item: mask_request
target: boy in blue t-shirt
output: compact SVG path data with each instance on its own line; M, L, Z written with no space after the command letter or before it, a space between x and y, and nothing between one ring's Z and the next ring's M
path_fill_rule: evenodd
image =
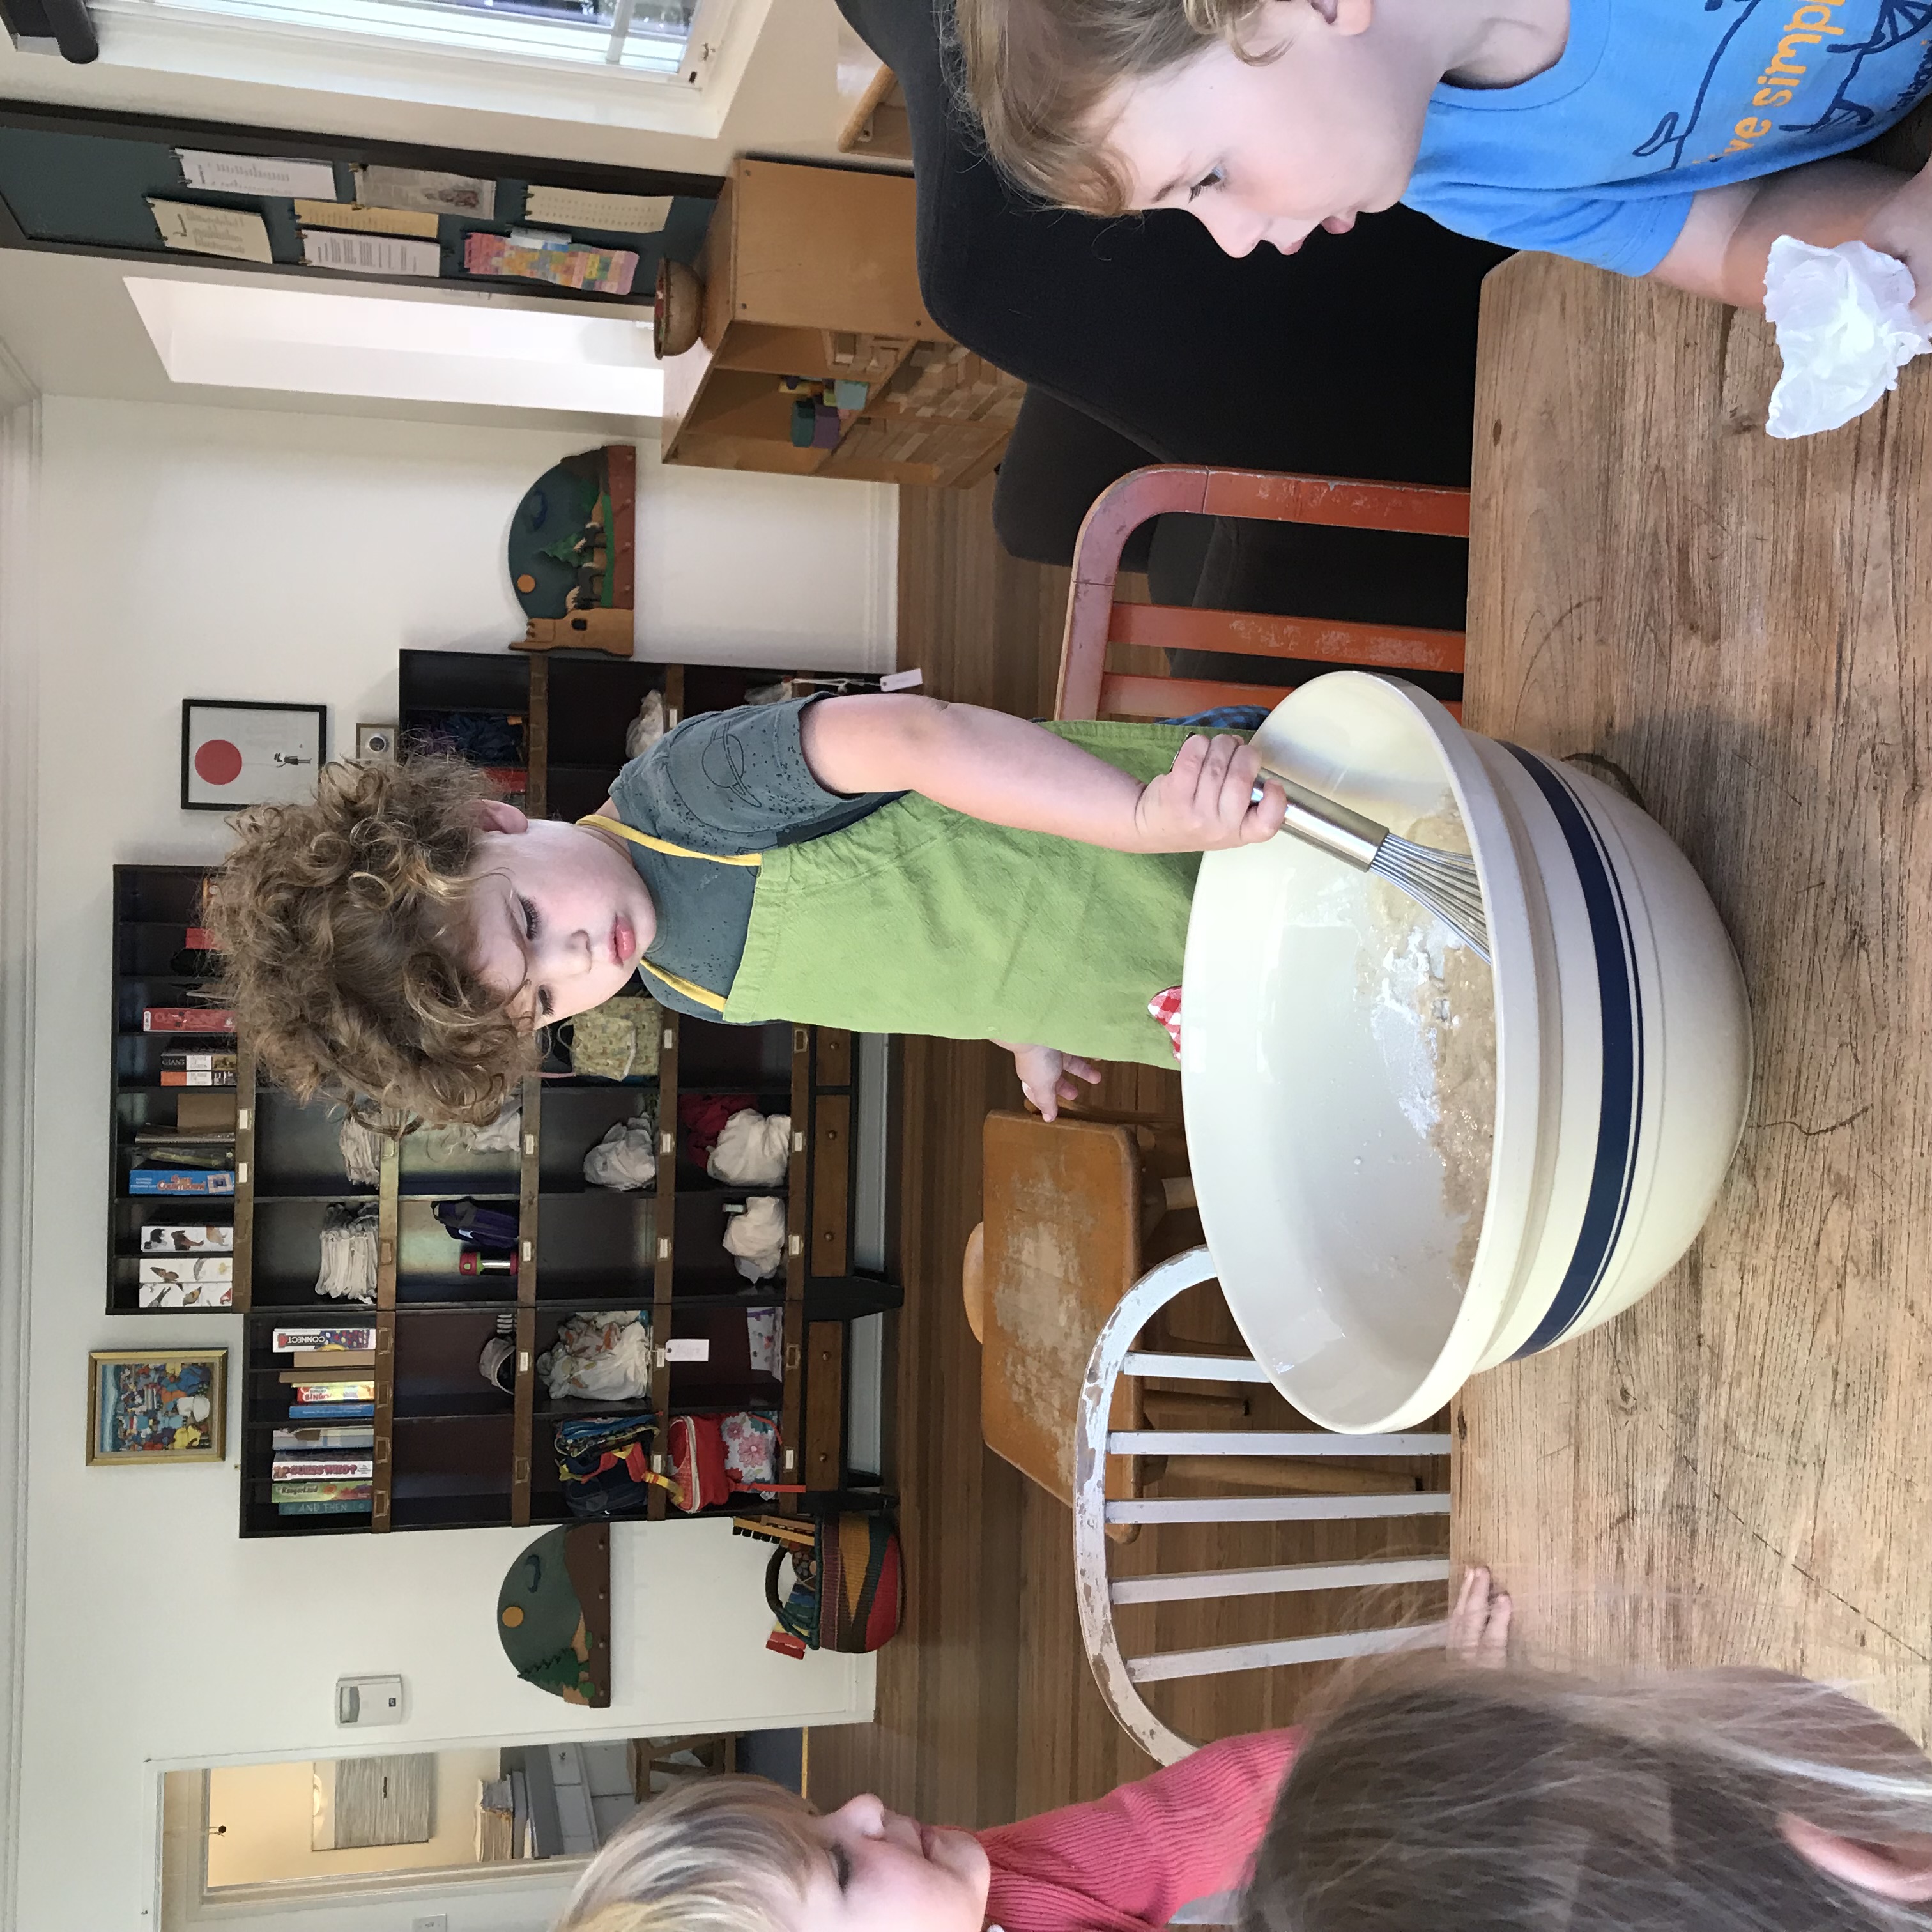
M1932 314L1932 180L1843 157L1893 124L1932 88L1932 0L957 0L966 74L994 158L1027 188L1055 202L1103 214L1170 207L1193 212L1228 254L1242 256L1264 242L1291 254L1318 227L1338 233L1400 200L1469 236L1567 256L1742 304L1760 304L1768 249L1780 234L1828 246L1856 238L1906 262Z

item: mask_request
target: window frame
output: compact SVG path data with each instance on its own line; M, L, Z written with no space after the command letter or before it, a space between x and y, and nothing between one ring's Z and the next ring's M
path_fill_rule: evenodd
M370 16L368 31L345 28L325 20L317 0L90 0L104 65L394 100L415 104L717 139L773 0L701 0L675 75L602 58L530 56L544 38L574 30L508 14L488 23L441 15L435 34L408 32L409 0L356 0Z

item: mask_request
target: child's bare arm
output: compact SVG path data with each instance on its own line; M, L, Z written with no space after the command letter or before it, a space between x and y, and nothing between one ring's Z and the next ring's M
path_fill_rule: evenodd
M1674 286L1741 307L1762 308L1766 260L1772 242L1785 234L1823 248L1857 238L1907 263L1922 292L1916 308L1932 314L1932 186L1926 178L1857 160L1832 160L1696 194L1683 232L1652 277Z
M1261 802L1251 802L1259 766L1257 754L1233 737L1188 740L1169 772L1144 786L1106 761L1029 722L989 710L898 694L830 698L808 707L801 723L804 755L814 777L830 790L844 794L913 790L965 814L1017 829L1051 833L1114 850L1151 853L1214 850L1265 839L1280 829L1286 802L1279 787L1270 784Z

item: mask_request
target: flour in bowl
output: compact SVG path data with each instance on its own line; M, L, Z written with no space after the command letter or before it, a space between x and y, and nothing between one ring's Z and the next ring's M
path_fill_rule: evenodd
M1459 1232L1450 1264L1453 1283L1459 1293L1467 1286L1480 1236L1492 1162L1496 1092L1496 1038L1490 967L1422 906L1388 882L1371 874L1367 881L1370 920L1361 956L1361 991L1372 1009L1372 1028L1396 1079L1398 1102L1412 1127L1438 1154L1443 1165L1442 1207ZM1462 854L1470 851L1467 835L1452 799L1446 794L1436 808L1406 824L1396 820L1390 829L1418 844Z

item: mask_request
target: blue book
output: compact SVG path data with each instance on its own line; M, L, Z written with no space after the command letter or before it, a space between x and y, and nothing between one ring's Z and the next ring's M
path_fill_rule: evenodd
M338 1403L292 1403L288 1412L291 1421L326 1419L370 1419L375 1414L375 1405L372 1402L344 1402Z
M286 1515L348 1514L372 1514L372 1504L370 1500L333 1499L278 1503L278 1513Z
M232 1169L217 1172L170 1168L136 1168L130 1171L128 1192L132 1195L232 1195L235 1191L235 1176Z

